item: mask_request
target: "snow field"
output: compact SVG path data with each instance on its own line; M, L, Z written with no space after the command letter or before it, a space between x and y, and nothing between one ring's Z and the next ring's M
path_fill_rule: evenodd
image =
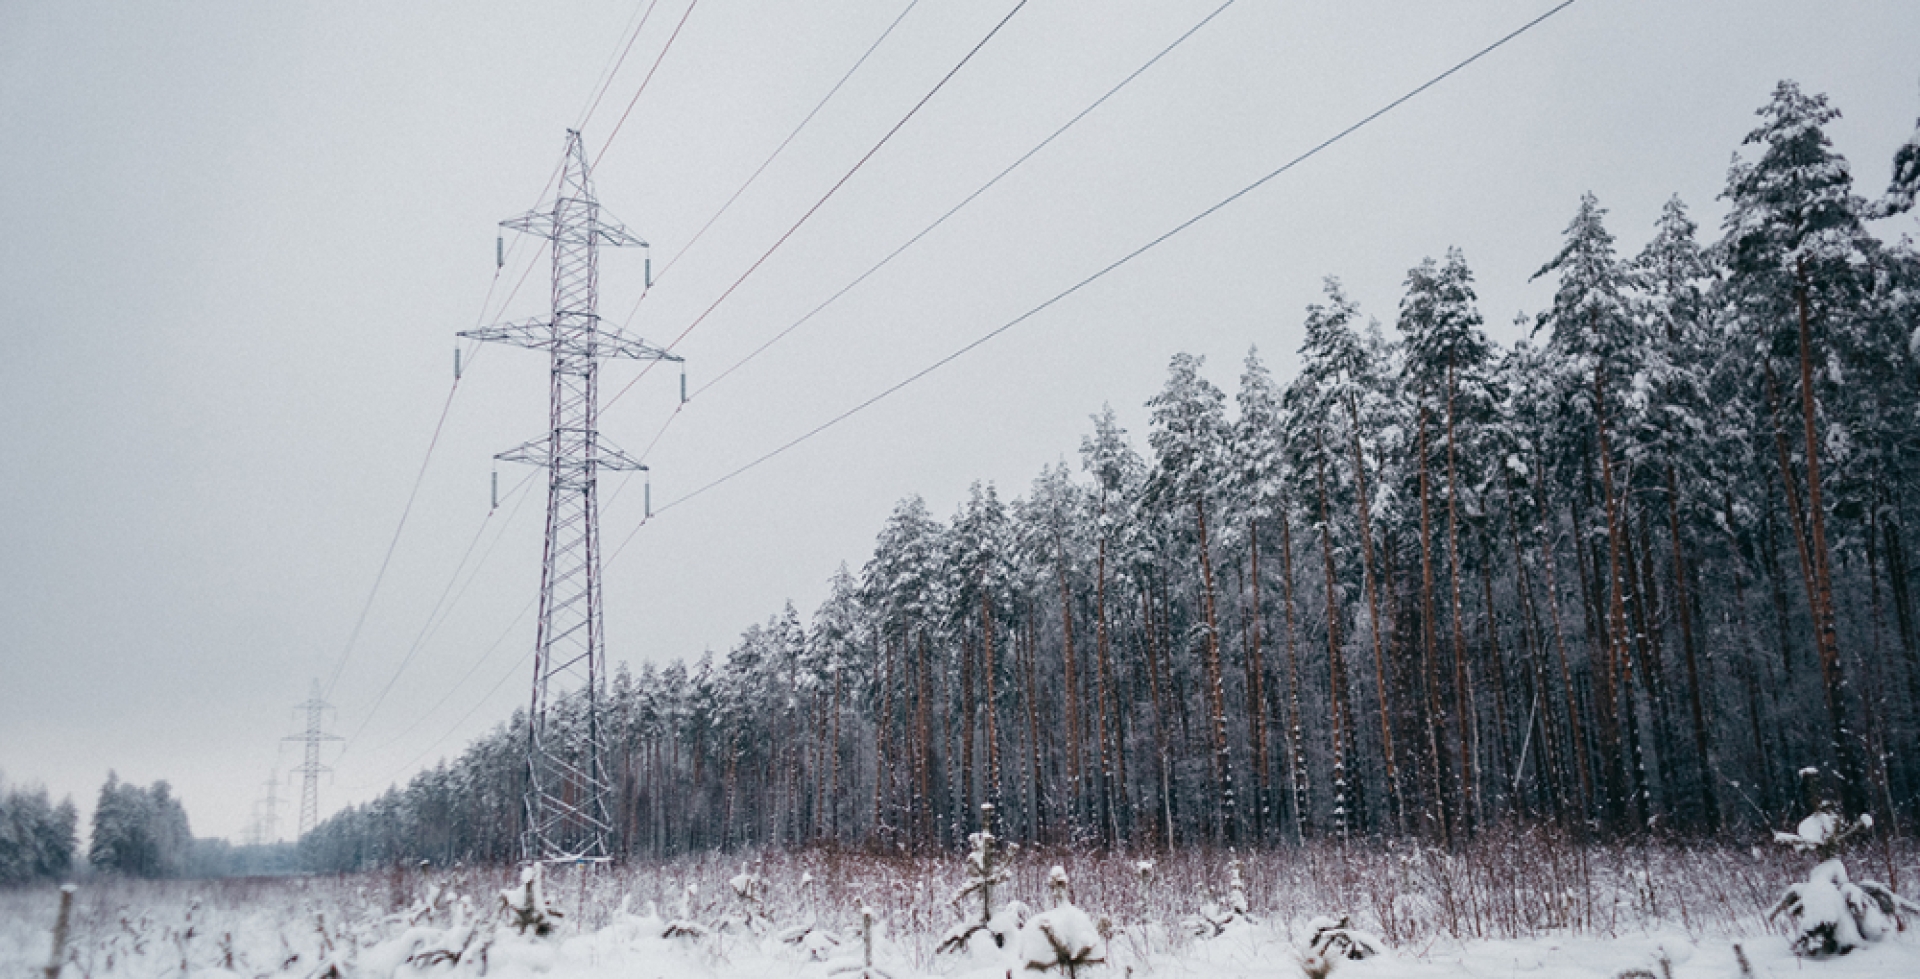
M982 932L957 954L937 954L934 946L964 914L947 902L965 883L963 858L898 858L825 852L736 855L710 855L603 870L557 869L546 879L546 898L564 916L551 939L520 936L498 908L499 892L519 881L511 869L423 869L310 879L83 883L77 895L65 979L320 979L331 971L341 979L612 979L775 976L814 979L860 974L860 907L876 909L875 968L891 978L983 979L1019 971L1040 913L1054 914L1047 873L1057 863L1067 871L1070 901L1102 940L1104 963L1079 970L1081 976L1298 977L1315 916L1345 912L1390 947L1380 958L1335 963L1333 976L1464 976L1613 977L1634 969L1681 979L1740 976L1732 946L1739 942L1757 976L1920 977L1920 937L1911 927L1850 955L1817 962L1793 957L1783 925L1765 918L1787 885L1806 878L1808 860L1791 854L1724 848L1570 846L1522 835L1453 853L1413 847L1340 849L1325 845L1238 855L1246 913L1236 912L1229 853L1192 851L1158 856L1144 877L1134 857L1014 851L994 903L1022 902L1037 914L1001 948ZM0 891L0 979L42 976L59 895L52 887ZM1912 894L1920 869L1913 847L1850 854L1849 863ZM672 940L661 936L675 920L696 923L704 934ZM743 898L734 884L746 875L759 880Z

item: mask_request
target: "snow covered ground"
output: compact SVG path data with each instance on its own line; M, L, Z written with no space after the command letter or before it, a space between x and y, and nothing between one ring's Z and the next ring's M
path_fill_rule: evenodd
M545 884L543 898L564 915L545 939L519 933L499 904L502 889L525 893L501 871L401 872L306 880L88 883L77 892L64 979L572 979L668 979L672 977L827 979L861 972L860 906L875 908L874 968L892 979L969 979L1026 974L1016 953L1045 948L1033 918L1001 948L983 930L959 953L935 952L940 939L963 916L946 900L963 881L958 860L909 862L772 855L749 867L715 858L645 869L558 873ZM1745 881L1730 870L1720 882L1703 881L1689 904L1624 874L1595 892L1619 905L1613 915L1582 915L1577 928L1542 919L1519 927L1485 908L1491 890L1453 894L1480 908L1442 928L1437 896L1404 881L1375 881L1406 914L1385 954L1335 963L1330 975L1351 979L1382 977L1615 977L1641 970L1651 977L1739 977L1736 942L1758 977L1920 977L1920 929L1911 927L1846 956L1814 961L1792 956L1784 927L1766 920L1773 871ZM1245 883L1253 898L1248 914L1236 914L1225 858L1195 854L1129 878L1132 862L1081 865L1073 899L1086 911L1085 925L1064 924L1064 940L1090 939L1103 963L1078 969L1079 976L1303 977L1314 915L1306 903L1327 893L1277 879L1278 860L1249 856ZM38 979L47 961L59 892L45 887L0 892L0 979ZM1005 901L1049 908L1045 861L1024 861L1005 890ZM1355 926L1385 933L1378 914L1354 902ZM1345 882L1350 898L1369 892L1358 877ZM1726 900L1707 901L1716 885ZM664 937L676 922L685 935Z

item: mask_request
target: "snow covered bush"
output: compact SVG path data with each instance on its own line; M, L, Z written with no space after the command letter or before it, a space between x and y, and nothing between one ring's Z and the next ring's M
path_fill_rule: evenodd
M676 938L693 939L705 938L710 934L710 930L696 920L695 900L698 894L698 887L696 883L689 882L683 892L678 916L666 923L661 937L672 939Z
M1302 962L1303 969L1311 979L1324 979L1340 960L1361 960L1381 954L1385 951L1385 945L1378 936L1352 926L1349 915L1343 913L1338 919L1320 915L1307 923L1310 935Z
M503 889L500 893L501 904L511 917L516 928L523 934L531 930L536 936L546 936L556 927L562 914L548 903L542 885L542 864L534 863L523 869L520 887Z
M877 914L873 908L863 904L860 910L861 917L863 956L861 961L830 964L827 973L834 976L851 975L859 979L893 979L889 975L874 965L874 931Z
M1252 920L1249 914L1250 906L1245 893L1244 863L1235 857L1228 864L1227 894L1224 907L1218 902L1211 900L1204 901L1197 914L1186 919L1184 924L1195 937L1208 938L1220 936L1235 925L1248 923Z
M1793 832L1775 831L1774 841L1801 852L1812 852L1822 861L1833 858L1845 842L1855 835L1871 829L1873 825L1872 817L1864 814L1850 822L1843 819L1831 802L1823 802L1813 812L1799 823Z
M1809 958L1824 958L1847 953L1867 943L1879 941L1891 926L1900 927L1900 912L1920 912L1920 907L1896 895L1887 885L1871 881L1852 882L1837 852L1848 839L1873 827L1871 816L1863 815L1850 821L1842 816L1831 802L1822 802L1790 832L1775 831L1774 840L1801 852L1813 852L1822 861L1811 870L1806 881L1788 887L1768 917L1788 916L1793 928L1792 948L1797 955Z
M1104 962L1106 958L1105 940L1100 930L1086 913L1071 903L1068 897L1068 878L1063 867L1055 865L1050 872L1049 884L1054 893L1055 906L1051 910L1035 916L1020 930L1016 944L1016 953L1021 968L1028 971L1058 970L1073 979L1081 968Z
M937 948L940 953L966 950L976 935L984 934L990 937L995 947L1003 948L1025 921L1029 910L1023 903L1015 901L996 909L993 903L993 890L1008 881L1009 873L999 862L997 851L999 840L991 831L992 804L982 804L982 830L969 835L971 847L965 863L966 880L950 901L963 915L969 914L968 907L978 900L978 917L962 921L947 931Z
M820 926L813 898L816 881L811 872L803 872L799 882L799 890L806 900L805 919L800 923L781 930L774 936L782 943L794 946L806 952L811 960L824 961L843 944L839 934Z
M1770 916L1788 915L1795 931L1791 946L1796 954L1812 959L1845 954L1867 943L1879 941L1891 928L1900 926L1900 913L1920 913L1920 906L1899 897L1886 885L1872 881L1850 882L1844 863L1835 857L1816 865L1806 881L1789 887Z
M764 934L771 923L763 908L767 885L764 877L752 871L750 864L742 864L741 873L729 879L728 883L738 904L736 913L724 916L715 923L715 931L743 931L758 935Z

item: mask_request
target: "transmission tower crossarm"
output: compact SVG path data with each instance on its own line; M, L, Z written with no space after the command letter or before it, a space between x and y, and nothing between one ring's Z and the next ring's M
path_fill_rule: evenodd
M569 452L556 467L553 455L551 436L543 436L497 454L493 457L498 461L528 464L541 468L567 468L580 466L584 456L577 452ZM591 435L593 464L596 468L615 471L647 471L648 467L611 443L598 433ZM562 430L562 434L577 434ZM579 442L588 441L582 437Z
M500 227L520 231L561 244L580 245L592 244L619 247L648 247L648 243L602 213L597 203L590 198L572 198L562 197L547 206L501 222Z
M577 348L582 347L582 338L569 335L557 335L551 320L542 319L500 324L458 333L459 337L489 342L500 342L528 349L552 351L557 347L564 352L587 353ZM645 341L616 332L596 330L593 334L591 355L605 359L615 358L642 361L683 362L683 358Z

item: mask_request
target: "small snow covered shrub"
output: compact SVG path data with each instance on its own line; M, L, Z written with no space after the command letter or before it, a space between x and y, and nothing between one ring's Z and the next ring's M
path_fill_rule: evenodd
M825 961L843 944L839 934L820 926L814 904L813 894L816 888L816 880L810 872L803 872L799 882L799 891L805 899L806 907L805 919L800 923L781 930L774 936L783 943L794 946L806 952L810 960Z
M1311 979L1322 979L1330 973L1338 961L1365 959L1384 953L1385 945L1378 936L1352 926L1348 915L1343 914L1337 919L1320 915L1307 923L1310 935L1301 966Z
M1791 832L1775 832L1774 840L1802 852L1812 851L1822 859L1804 882L1789 886L1768 917L1787 916L1793 925L1793 952L1805 958L1823 958L1844 954L1883 937L1890 928L1900 926L1899 914L1920 912L1920 907L1898 896L1887 885L1872 881L1852 882L1844 865L1836 855L1845 840L1872 827L1872 817L1863 815L1852 821L1845 820L1830 803L1822 803Z
M678 916L666 923L661 936L667 938L698 939L707 937L710 933L709 929L697 921L695 903L698 893L698 885L690 881L683 892Z
M1051 910L1035 916L1022 928L1017 938L1016 951L1021 968L1030 971L1058 970L1073 979L1081 968L1104 962L1106 957L1105 940L1099 929L1084 911L1072 904L1068 897L1069 883L1064 867L1055 865L1050 872L1049 885L1054 894L1055 905Z
M996 947L1003 948L1026 919L1029 908L1017 901L996 909L993 903L993 889L1008 882L1010 874L999 861L999 839L990 831L993 808L990 803L982 805L982 830L969 835L971 847L965 863L966 880L950 901L963 916L969 914L968 907L978 900L977 918L962 921L948 930L937 947L938 952L955 952L967 949L975 935L984 934L990 937Z
M1844 954L1885 936L1891 926L1898 926L1900 912L1920 913L1920 906L1901 898L1884 884L1870 881L1851 882L1843 862L1836 858L1822 862L1811 871L1807 881L1789 887L1771 913L1774 917L1785 913L1792 921L1794 930L1793 951L1802 957L1821 958Z
M513 923L522 934L531 931L537 936L547 936L556 927L562 914L548 903L542 887L542 864L534 863L523 869L521 886L500 891L501 904L513 919Z
M874 966L874 924L877 914L872 907L863 905L860 910L862 922L863 957L860 963L842 963L829 965L828 974L833 976L852 975L859 979L891 979L890 975Z
M1184 923L1189 932L1199 938L1211 938L1221 935L1234 925L1247 923L1252 920L1249 914L1250 906L1245 893L1244 863L1236 857L1228 862L1227 894L1224 907L1218 902L1209 899L1203 903L1197 915L1187 918Z
M767 887L765 878L753 871L750 864L743 864L739 874L729 879L728 884L739 907L736 913L724 916L715 923L715 931L745 931L756 935L765 934L771 923L763 908Z

